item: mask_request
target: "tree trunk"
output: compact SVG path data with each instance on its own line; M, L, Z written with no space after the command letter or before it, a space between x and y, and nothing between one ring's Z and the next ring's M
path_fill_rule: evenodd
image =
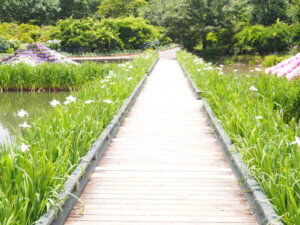
M206 49L207 45L206 33L202 38L202 49Z

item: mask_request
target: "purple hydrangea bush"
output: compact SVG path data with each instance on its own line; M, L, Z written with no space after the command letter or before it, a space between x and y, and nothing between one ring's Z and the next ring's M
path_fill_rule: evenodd
M25 50L18 50L14 52L14 55L0 59L0 64L8 64L25 63L33 66L44 63L66 63L79 64L67 58L66 57L54 50L52 50L48 48L43 44L28 44Z

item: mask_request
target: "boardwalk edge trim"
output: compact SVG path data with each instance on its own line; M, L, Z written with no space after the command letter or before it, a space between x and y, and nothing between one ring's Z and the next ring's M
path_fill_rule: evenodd
M203 108L209 120L209 122L213 129L218 141L221 146L226 158L230 165L236 177L238 178L239 184L248 202L251 209L260 225L283 225L278 215L275 211L272 205L258 183L251 174L247 166L242 159L240 155L233 145L232 142L219 121L215 115L208 102L202 98L201 94L203 93L196 85L191 76L187 71L183 65L179 63L194 93L197 99L199 100L201 99L203 103Z
M79 199L80 196L88 182L91 175L104 154L108 146L120 127L123 120L124 120L131 108L141 91L143 87L146 82L147 78L151 73L159 60L158 56L129 97L124 102L118 112L103 131L98 139L94 143L90 149L87 153L83 158L80 163L69 177L65 184L63 189L58 196L60 200L61 199L66 199L55 206L51 208L40 217L34 224L37 225L63 225L67 219L73 208Z

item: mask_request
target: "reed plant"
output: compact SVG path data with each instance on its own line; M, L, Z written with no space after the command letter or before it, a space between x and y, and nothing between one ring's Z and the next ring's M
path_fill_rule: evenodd
M108 72L108 68L98 63L94 62L87 62L79 65L60 63L46 63L39 65L33 66L22 63L14 64L15 65L10 64L0 65L0 90L5 91L13 90L14 91L20 91L63 90L74 90L80 88L83 84L92 80L101 78Z
M46 115L36 118L25 128L20 128L20 132L13 143L0 146L0 225L20 224L25 225L31 225L49 208L63 199L58 199L58 194L71 173L116 113L124 101L131 93L154 61L158 54L147 54L129 63L119 65L115 64L106 65L102 64L97 69L89 64L81 69L85 75L84 68L97 77L91 82L85 83L79 92L71 92L65 102L52 101L53 110ZM53 67L46 65L44 69L48 67L55 68L53 71L64 69L65 73L74 71L71 67L64 68L60 65ZM19 66L23 69L28 67Z
M233 142L233 147L239 151L243 159L271 202L284 223L290 225L300 224L300 138L299 140L300 131L299 120L298 122L300 107L299 101L300 93L300 80L289 81L284 78L279 78L273 75L268 75L261 72L255 75L248 74L238 75L234 73L228 74L223 74L221 66L217 67L209 64L187 52L182 51L178 53L178 59L191 76L199 88L204 92L203 96L209 103L223 127Z

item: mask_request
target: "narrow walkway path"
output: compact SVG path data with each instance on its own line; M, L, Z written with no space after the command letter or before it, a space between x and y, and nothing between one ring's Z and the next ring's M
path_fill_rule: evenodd
M201 101L196 100L176 60L169 53L161 53L162 57L147 82L142 92L127 118L99 164L89 183L81 197L84 204L84 212L80 204L76 205L66 224L71 225L169 225L203 224L234 225L239 224L248 225L257 224L230 168L224 157L201 108Z

